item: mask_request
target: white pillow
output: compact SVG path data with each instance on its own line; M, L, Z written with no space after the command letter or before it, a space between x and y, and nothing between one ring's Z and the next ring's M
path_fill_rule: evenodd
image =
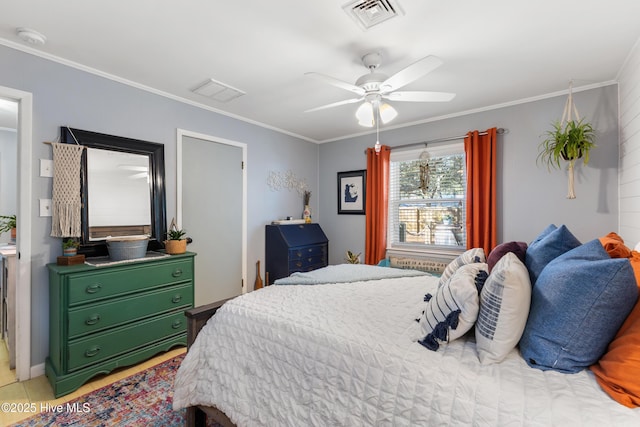
M433 351L438 350L440 343L452 341L460 337L472 328L478 315L479 307L479 292L488 276L488 265L484 263L472 263L458 268L447 284L439 288L434 296L427 294L424 298L429 300L419 321L420 327L420 344Z
M529 311L531 300L531 284L527 267L511 252L503 256L494 267L485 283L480 295L480 309L475 329L476 345L480 362L484 365L501 362L511 350L517 345L524 331Z
M449 263L441 275L439 283L439 287L443 286L453 275L454 272L459 268L464 265L474 263L486 263L486 257L483 248L474 248L466 251L455 259Z

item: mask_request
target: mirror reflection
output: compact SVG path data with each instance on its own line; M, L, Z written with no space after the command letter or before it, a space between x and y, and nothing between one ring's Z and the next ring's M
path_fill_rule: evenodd
M87 148L87 190L89 240L94 241L103 240L108 236L143 235L151 235L152 227L150 160L148 155L130 153L92 148Z
M150 235L148 250L162 249L167 225L166 221L164 145L157 143L93 132L61 126L61 143L80 144L86 147L85 153L82 158L82 210L82 233L78 253L91 257L108 255L106 237L115 236Z

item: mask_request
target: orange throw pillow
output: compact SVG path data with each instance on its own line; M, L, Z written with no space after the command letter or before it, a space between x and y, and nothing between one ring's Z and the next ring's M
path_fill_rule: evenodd
M605 392L622 405L632 408L640 406L640 349L640 301L636 301L634 308L625 321L610 344L607 351L598 362L590 368L594 373L598 382ZM640 252L630 250L625 246L622 237L612 232L599 239L604 248L611 258L629 258L640 293Z
M640 303L636 303L635 307L625 321L614 339L610 344L607 352L591 369L594 373L598 382L605 392L622 405L632 408L640 406L640 359Z
M640 252L634 251L631 252L630 260L631 264L631 265L634 271L635 278L638 285L640 288Z
M630 249L625 245L623 240L619 235L614 232L611 232L599 239L603 247L611 258L629 258L633 269L637 284L640 288L640 252Z
M619 235L614 232L612 232L604 236L599 239L604 248L611 258L629 258L631 255L631 250L624 245L624 241Z

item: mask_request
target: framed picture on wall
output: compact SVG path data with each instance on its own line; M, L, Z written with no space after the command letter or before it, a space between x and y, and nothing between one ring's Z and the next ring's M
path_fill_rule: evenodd
M337 177L338 210L338 214L358 214L365 215L366 199L366 170L356 170L358 171L338 172Z

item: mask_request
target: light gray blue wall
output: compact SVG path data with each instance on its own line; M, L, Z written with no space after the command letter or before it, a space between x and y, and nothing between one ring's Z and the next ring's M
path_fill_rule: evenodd
M461 135L471 130L485 130L494 126L508 129L508 133L498 137L498 241L519 240L529 242L549 223L564 224L582 241L587 241L618 229L618 97L616 84L573 94L580 115L589 119L597 131L598 140L587 168L581 165L576 168L576 200L567 200L567 172L555 170L550 173L545 167L536 165L539 143L544 132L550 128L550 123L561 118L567 96L561 96L384 132L380 136L380 143L392 146ZM365 149L375 143L375 135L367 135L321 145L319 154L321 207L320 212L323 227L329 239L330 263L342 263L346 249L364 253L365 216L337 215L336 172L366 168Z
M15 131L0 129L0 215L11 215L16 213L17 209L17 187L16 183L17 175L17 134ZM0 235L0 243L8 242L10 239L10 232L5 232Z
M302 198L296 193L285 190L271 191L266 183L271 170L284 172L290 169L298 178L306 180L313 194L318 195L318 145L264 128L201 109L57 63L5 47L0 45L0 85L33 94L33 177L31 245L33 249L32 258L32 366L43 363L48 353L48 280L46 264L52 262L61 254L60 239L50 238L51 219L38 217L38 198L51 198L52 184L51 178L39 178L39 158L52 159L51 147L41 142L55 140L59 134L59 126L66 125L81 129L161 143L165 145L167 208L167 216L169 220L176 215L176 132L177 128L246 143L248 147L248 276L250 290L255 276L255 261L264 259L264 225L275 219L291 215L300 215L303 207ZM317 198L312 197L312 208L318 213Z

